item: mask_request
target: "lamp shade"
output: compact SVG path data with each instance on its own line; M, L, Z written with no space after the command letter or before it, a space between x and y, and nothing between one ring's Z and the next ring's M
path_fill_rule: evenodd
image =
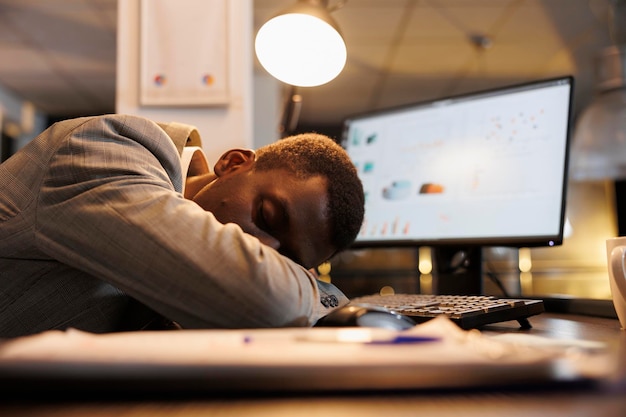
M324 84L335 78L344 68L347 56L346 46L336 24L325 7L318 2L300 0L298 3L265 23L258 32L255 41L255 50L260 63L272 76L285 83L302 87L310 87Z
M574 133L570 163L570 177L575 180L626 179L626 76L625 65L626 49L622 47L612 47L604 50L598 63L598 92L589 105L583 111L579 117Z

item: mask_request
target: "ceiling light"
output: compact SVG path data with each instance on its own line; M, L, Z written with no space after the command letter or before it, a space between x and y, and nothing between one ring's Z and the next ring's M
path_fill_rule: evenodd
M255 41L255 50L260 63L270 74L282 82L296 86L307 87L322 85L332 80L344 69L347 55L346 47L337 24L331 16L327 0L298 0L296 3L265 23L258 32Z

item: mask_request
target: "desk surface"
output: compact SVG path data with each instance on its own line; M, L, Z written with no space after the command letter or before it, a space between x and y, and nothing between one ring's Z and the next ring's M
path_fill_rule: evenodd
M117 400L99 398L90 400L81 398L57 400L53 398L35 398L16 401L5 397L0 404L0 415L13 416L39 415L54 416L160 416L270 416L274 417L319 415L332 416L412 416L416 415L501 417L538 415L545 416L624 416L626 411L626 332L620 330L617 320L593 317L545 313L532 318L533 329L527 333L558 339L580 339L600 341L614 344L619 348L621 361L617 364L619 377L608 385L599 387L571 386L545 387L540 390L490 390L430 392L421 391L409 392L383 392L291 395L239 396L231 394L226 397L152 398ZM520 332L516 322L508 322L486 328L483 332L496 333Z

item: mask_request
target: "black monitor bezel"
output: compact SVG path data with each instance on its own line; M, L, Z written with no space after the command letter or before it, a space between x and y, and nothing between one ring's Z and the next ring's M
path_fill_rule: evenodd
M514 248L529 247L546 247L563 245L567 196L567 189L569 178L569 157L573 123L573 100L575 79L573 75L561 76L502 86L434 99L421 101L354 114L345 118L342 124L340 143L345 150L351 122L371 117L423 107L430 107L450 101L455 102L493 95L499 95L509 92L539 88L544 85L550 85L561 82L569 84L568 118L566 127L564 171L563 175L560 225L558 233L553 235L474 237L463 238L429 239L364 240L356 240L350 247L354 249L428 246L487 247L510 247Z

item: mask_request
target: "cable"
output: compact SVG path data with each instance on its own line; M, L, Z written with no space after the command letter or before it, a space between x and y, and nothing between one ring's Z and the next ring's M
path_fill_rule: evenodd
M510 294L508 292L502 283L502 282L498 276L498 275L486 269L485 273L490 280L499 288L505 298L511 298Z

